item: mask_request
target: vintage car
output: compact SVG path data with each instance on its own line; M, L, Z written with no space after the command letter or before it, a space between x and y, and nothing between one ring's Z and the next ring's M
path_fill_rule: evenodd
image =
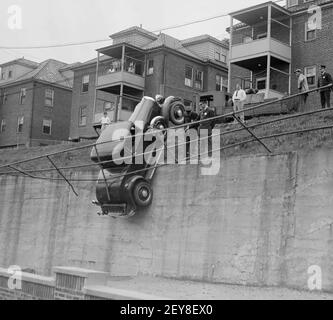
M153 191L151 186L151 182L157 165L152 166L145 160L141 163L137 163L136 158L137 153L135 147L139 139L143 139L143 135L149 130L162 130L173 126L182 125L185 120L185 108L181 99L173 97L169 97L164 101L162 105L157 103L153 98L147 97L143 97L141 101L136 107L132 115L128 121L114 123L108 126L101 134L95 146L91 152L91 159L102 167L97 181L96 192L97 201L92 202L102 208L101 215L108 215L114 217L126 217L133 216L138 208L148 207L152 203L153 197ZM125 151L128 146L132 146L130 157ZM151 142L144 142L143 147L143 151L148 147ZM121 159L127 159L132 157L129 165L127 161L118 161Z

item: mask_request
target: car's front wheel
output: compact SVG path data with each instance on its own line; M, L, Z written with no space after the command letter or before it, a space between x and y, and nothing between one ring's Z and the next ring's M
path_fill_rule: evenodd
M139 207L147 207L152 204L153 196L153 191L151 187L150 183L144 180L138 180L134 186L133 191L133 198L135 202L135 204Z
M185 123L185 108L183 104L179 102L177 102L172 105L171 104L169 118L172 123L177 126Z

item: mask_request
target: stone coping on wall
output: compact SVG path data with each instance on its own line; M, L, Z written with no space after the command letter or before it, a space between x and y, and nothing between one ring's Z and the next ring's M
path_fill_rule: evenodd
M92 296L99 298L109 299L114 300L167 300L169 299L163 297L159 297L154 295L145 294L133 291L125 290L121 289L117 289L105 286L89 286L85 287L83 291L84 291L85 295Z
M22 272L20 276L22 281L31 282L38 284L54 287L55 283L55 279L53 277L49 277L32 274L28 273ZM0 276L7 277L9 278L10 277L14 274L10 272L9 273L8 269L2 268L0 268Z

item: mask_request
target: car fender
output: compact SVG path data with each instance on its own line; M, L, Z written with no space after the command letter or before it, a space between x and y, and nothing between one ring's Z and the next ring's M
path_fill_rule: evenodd
M135 204L132 193L133 188L136 182L140 180L145 180L143 176L141 176L138 175L136 176L131 177L125 182L124 187L126 196L128 200L131 204L135 205Z

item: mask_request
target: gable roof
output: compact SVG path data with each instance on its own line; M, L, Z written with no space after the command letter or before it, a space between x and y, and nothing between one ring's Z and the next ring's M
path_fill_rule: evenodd
M151 40L155 40L157 39L157 35L151 32L140 27L134 26L110 35L110 38L114 39L125 35L136 33L138 33L144 36L153 39Z
M226 39L222 40L222 41L214 37L207 34L202 35L182 40L181 42L183 45L184 46L188 46L199 43L206 42L212 42L220 46L222 46L226 48L227 49L229 48L229 44L227 43Z
M179 40L173 37L163 33L162 33L157 37L159 38L142 48L148 50L149 50L161 47L166 47L178 51L182 53L190 56L194 58L202 60L201 57L200 57L183 46L182 42Z
M49 59L39 64L37 68L15 79L1 83L0 86L12 84L26 80L39 80L47 82L54 83L70 88L72 87L71 81L61 74L62 73L58 70L68 65L63 62L52 59Z
M10 65L18 64L32 68L37 68L39 65L40 64L31 60L26 59L23 57L24 58L20 58L6 62L2 64L0 64L0 67L4 67Z

